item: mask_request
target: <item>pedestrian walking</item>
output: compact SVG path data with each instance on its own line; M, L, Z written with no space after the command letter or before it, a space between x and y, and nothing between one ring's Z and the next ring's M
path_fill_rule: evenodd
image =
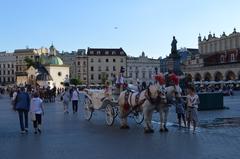
M42 99L39 97L39 93L37 92L36 91L33 95L33 98L31 100L30 110L31 118L33 122L34 132L35 134L39 133L40 135L41 131L42 117L43 113L44 115L43 103Z
M15 107L14 109L18 111L20 125L22 135L23 134L28 132L28 114L30 106L30 98L28 93L26 93L24 87L21 87L19 93L17 93L15 101L16 105L15 103Z
M74 87L73 90L71 98L72 104L73 114L77 113L78 111L78 105L79 93L76 87Z
M180 97L179 93L175 93L175 98L176 98L175 102L176 112L177 115L179 128L181 128L182 121L183 119L184 125L186 127L185 112L185 111L184 107L185 103L181 96Z
M193 127L193 133L195 133L196 127L198 122L198 118L197 111L199 102L200 104L199 97L195 92L195 90L193 86L192 86L188 88L187 103L187 122L189 130L190 128L190 124L192 121Z
M69 89L67 88L65 88L65 90L61 95L61 99L63 103L64 111L65 114L68 114L69 112L69 103L71 98Z

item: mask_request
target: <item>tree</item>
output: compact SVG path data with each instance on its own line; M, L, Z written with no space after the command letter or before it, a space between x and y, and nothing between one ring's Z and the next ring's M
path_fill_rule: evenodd
M101 75L101 84L102 82L103 86L108 79L107 74L106 72L102 72Z
M27 67L33 66L35 64L34 60L28 57L27 56L24 60L24 61L27 65Z
M78 79L74 78L72 79L70 79L70 84L75 85L79 85L83 83Z

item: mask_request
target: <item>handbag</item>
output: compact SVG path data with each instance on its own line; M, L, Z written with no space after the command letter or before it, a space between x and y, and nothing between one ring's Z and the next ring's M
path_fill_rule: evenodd
M32 121L35 121L36 120L36 116L34 112L30 112L30 117Z

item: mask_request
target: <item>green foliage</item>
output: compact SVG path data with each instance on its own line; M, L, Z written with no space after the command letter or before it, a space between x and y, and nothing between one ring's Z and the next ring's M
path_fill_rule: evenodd
M35 64L34 60L28 57L27 56L24 60L27 65L27 67L33 66Z
M101 83L104 85L108 78L107 77L107 73L106 72L102 72L101 75Z
M70 79L70 84L75 85L79 85L83 83L78 79L74 78L72 79Z

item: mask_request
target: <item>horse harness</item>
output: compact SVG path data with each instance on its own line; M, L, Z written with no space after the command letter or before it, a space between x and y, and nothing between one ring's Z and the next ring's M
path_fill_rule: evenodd
M136 105L133 105L131 98L132 98L134 92L130 90L127 90L125 94L124 101L125 99L124 108L127 112L130 108L130 106L134 106L132 107L136 108L143 104L145 100L145 99L140 101L139 98L140 100L140 96L141 92L139 92L136 94L135 101ZM130 102L128 102L128 99L130 99Z
M161 101L161 97L159 92L158 95L156 99L155 99L151 97L151 93L149 89L148 87L145 93L145 96L148 101L153 105L156 105L160 103Z

